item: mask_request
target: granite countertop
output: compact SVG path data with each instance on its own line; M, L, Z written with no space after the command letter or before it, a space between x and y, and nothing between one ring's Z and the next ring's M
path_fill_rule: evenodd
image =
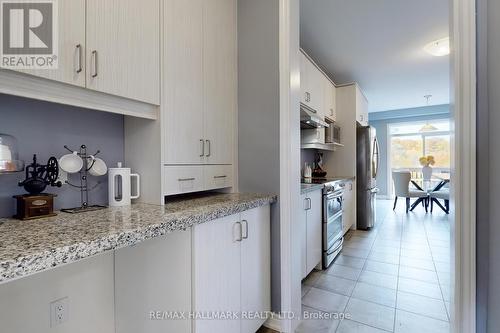
M277 198L273 195L257 194L212 194L187 197L170 201L165 206L144 204L133 204L132 206L108 208L102 210L77 214L60 213L55 217L24 221L12 219L0 219L0 283L72 262L101 253L119 248L133 245L150 238L158 237L177 230L183 230L197 224L209 221L275 202Z
M301 194L304 194L312 192L323 189L324 185L325 184L309 184L301 183Z

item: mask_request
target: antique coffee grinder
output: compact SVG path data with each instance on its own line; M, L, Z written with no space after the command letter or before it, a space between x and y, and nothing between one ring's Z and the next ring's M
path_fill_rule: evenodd
M46 165L37 164L37 158L35 153L32 164L26 166L26 179L19 183L29 194L13 196L17 201L17 213L14 218L25 220L46 217L55 216L54 209L54 198L58 195L42 193L48 185L52 186L61 187L62 183L58 181L59 169L58 162L55 157L50 157Z

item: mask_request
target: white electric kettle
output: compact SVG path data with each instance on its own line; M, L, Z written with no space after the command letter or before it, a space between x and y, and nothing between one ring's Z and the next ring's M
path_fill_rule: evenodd
M140 197L140 178L139 174L132 174L130 168L126 168L122 167L122 163L119 162L116 168L109 168L108 173L108 185L109 205L110 207L125 206L131 205L131 199L136 199ZM132 178L136 178L136 184L135 188L137 193L134 195L132 195Z

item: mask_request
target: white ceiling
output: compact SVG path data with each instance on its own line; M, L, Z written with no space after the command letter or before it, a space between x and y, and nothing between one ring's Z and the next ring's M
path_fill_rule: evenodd
M327 73L331 74L336 84L347 83L357 81L369 99L370 112L426 106L424 95L432 95L429 105L449 104L449 56L434 57L424 52L423 48L428 42L448 36L448 0L301 0L301 46Z

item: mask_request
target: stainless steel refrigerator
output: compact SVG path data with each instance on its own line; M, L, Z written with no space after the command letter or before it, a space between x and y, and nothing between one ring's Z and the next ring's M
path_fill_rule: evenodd
M380 153L375 128L368 126L366 127L357 127L357 157L356 161L357 169L357 176L356 180L357 186L357 229L368 229L374 227L376 218L375 209L376 195L378 191L376 180L380 162Z

